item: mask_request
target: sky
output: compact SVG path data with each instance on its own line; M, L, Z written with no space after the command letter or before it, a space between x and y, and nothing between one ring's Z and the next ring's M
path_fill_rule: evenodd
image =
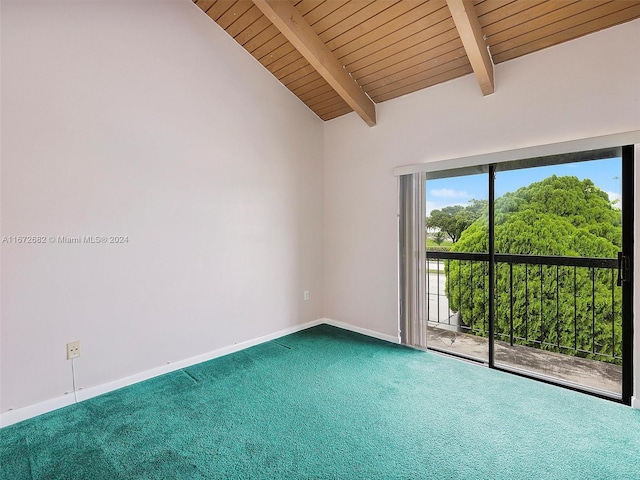
M582 180L588 177L602 190L608 193L610 200L621 199L621 161L619 158L573 163L552 166L531 168L496 173L495 192L495 197L498 198L507 192L512 192L523 186L540 181L554 174L558 176L575 176ZM428 180L426 186L427 191L426 212L428 216L433 209L439 209L451 205L467 205L471 199L488 199L488 174L482 174L459 177Z

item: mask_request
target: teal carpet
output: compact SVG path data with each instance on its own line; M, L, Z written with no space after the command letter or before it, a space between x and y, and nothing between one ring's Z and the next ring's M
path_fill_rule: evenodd
M452 359L391 344L323 325L104 395L0 430L1 479L408 479L640 479L640 412L614 403Z

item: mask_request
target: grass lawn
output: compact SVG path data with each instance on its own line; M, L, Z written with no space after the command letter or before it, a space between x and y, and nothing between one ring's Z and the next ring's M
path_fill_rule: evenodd
M427 237L426 242L426 248L436 247L440 246L441 247L451 246L453 244L450 239L446 239L439 245L432 239Z

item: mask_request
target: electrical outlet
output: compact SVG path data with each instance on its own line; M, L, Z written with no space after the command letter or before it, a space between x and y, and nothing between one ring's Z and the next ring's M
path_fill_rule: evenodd
M69 360L75 358L80 357L80 341L75 341L73 342L67 343L67 359Z
M310 295L309 291L304 291L304 295L303 296L305 301L309 300L310 296Z

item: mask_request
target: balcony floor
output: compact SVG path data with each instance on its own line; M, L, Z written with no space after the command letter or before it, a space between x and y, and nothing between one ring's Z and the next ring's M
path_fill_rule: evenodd
M495 362L500 365L525 371L582 386L617 396L621 396L621 384L622 372L620 366L594 360L581 358L519 345L510 346L508 342L495 341ZM427 333L428 347L454 354L470 357L486 361L488 357L488 339L483 337L458 332L444 326L429 322Z

